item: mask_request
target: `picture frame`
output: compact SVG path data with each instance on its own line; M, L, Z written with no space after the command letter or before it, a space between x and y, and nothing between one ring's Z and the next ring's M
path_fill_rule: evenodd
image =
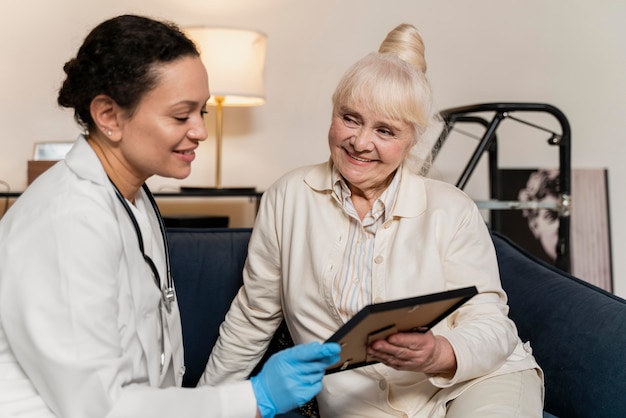
M57 161L63 159L74 143L75 142L39 142L34 144L34 148L32 160L35 161Z
M569 229L570 245L571 274L609 292L613 292L612 252L611 245L608 188L608 171L603 168L573 168L571 172L571 201ZM533 218L530 210L493 210L491 217L499 232L510 238L530 253L545 262L554 265L556 249L551 247L556 245L555 235L559 225L559 218L556 213L549 213L549 209L536 210ZM554 183L558 176L559 170L554 168L509 168L497 170L501 187L498 198L502 200L519 201L544 201L548 199L558 200L558 184Z

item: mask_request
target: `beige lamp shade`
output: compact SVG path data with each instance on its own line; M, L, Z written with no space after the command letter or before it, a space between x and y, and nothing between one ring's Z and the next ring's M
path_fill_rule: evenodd
M217 103L216 99L221 100L223 106L256 106L265 103L265 94L263 81L267 40L266 35L252 30L224 28L200 27L189 27L184 30L196 44L200 52L201 58L208 72L211 97L208 104L213 105Z
M223 189L221 180L223 123L222 111L224 106L256 106L265 103L265 96L263 78L267 40L266 35L251 30L207 27L191 27L184 29L187 34L195 43L199 50L201 58L208 72L209 86L211 97L207 104L216 106L216 140L215 189Z

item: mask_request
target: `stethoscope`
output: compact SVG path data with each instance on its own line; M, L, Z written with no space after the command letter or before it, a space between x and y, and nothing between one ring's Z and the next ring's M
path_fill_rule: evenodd
M118 199L121 203L128 215L133 225L138 241L139 248L145 261L151 270L153 274L154 281L161 294L161 306L165 306L168 313L171 313L172 304L175 300L175 295L171 273L169 251L169 244L163 220L157 205L151 192L145 183L142 187L158 220L164 246L166 269L167 278L166 279L165 287L162 287L159 272L153 260L145 253L143 238L138 222L131 209L127 201L113 182L109 178ZM159 315L161 326L161 353L160 364L162 372L165 361L165 342L164 327L162 315Z

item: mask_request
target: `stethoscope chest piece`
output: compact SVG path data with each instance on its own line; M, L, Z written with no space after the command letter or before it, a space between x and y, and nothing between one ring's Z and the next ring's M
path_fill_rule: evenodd
M175 300L175 293L173 288L169 287L162 289L162 293L163 303L168 313L171 313L172 307L172 305Z

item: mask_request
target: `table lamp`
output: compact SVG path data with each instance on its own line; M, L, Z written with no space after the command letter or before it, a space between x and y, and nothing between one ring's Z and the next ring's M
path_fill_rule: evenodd
M207 104L216 106L216 146L215 189L222 189L221 173L222 163L221 159L223 130L222 126L222 115L223 107L252 106L257 106L265 103L263 76L267 39L266 35L255 31L243 29L208 27L189 27L183 29L196 44L200 52L201 58L208 72L211 97Z

